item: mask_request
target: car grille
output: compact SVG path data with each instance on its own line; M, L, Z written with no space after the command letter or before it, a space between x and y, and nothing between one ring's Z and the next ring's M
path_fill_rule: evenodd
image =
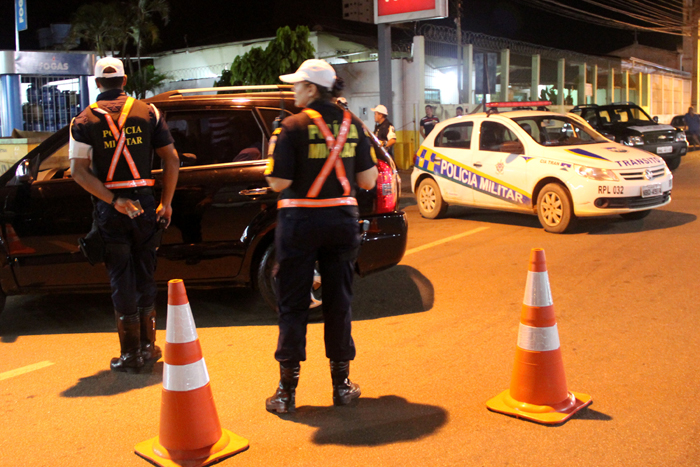
M641 169L627 170L619 171L619 175L626 180L648 180L645 176L646 168L641 170ZM665 173L665 166L658 166L650 169L653 175L651 179L654 179L663 176Z
M674 141L675 135L675 131L669 130L670 131L651 133L645 133L643 137L645 144L670 143Z
M661 205L665 203L670 199L671 191L669 191L659 196L646 198L638 197L610 198L605 198L596 200L595 205L607 209L617 209L626 208L630 209L649 208Z

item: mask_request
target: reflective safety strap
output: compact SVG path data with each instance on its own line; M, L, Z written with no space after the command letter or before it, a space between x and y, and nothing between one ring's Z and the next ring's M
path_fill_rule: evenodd
M155 186L155 179L138 179L139 180L104 182L105 187L112 189L119 189L134 188L150 186Z
M117 126L109 113L98 107L97 103L91 104L90 108L97 112L101 113L105 118L115 139L119 142L113 156L107 176L107 182L112 181L117 163L122 153L123 152L128 165L132 174L135 179L139 179L140 175L126 144L126 134L122 130L135 99L132 97L128 97L123 107L119 117Z
M319 199L285 199L279 200L277 205L278 209L296 207L316 208L340 206L357 206L357 200L352 197L340 197L342 198Z
M331 151L329 156L308 192L307 197L312 198L316 198L325 182L332 169L335 168L336 175L344 190L344 196L348 196L352 190L346 174L342 160L339 156L341 151L347 140L351 119L351 115L349 111L344 111L344 115L337 139L335 139L327 125L318 112L308 108L303 110L312 120L316 125L324 136L327 146Z

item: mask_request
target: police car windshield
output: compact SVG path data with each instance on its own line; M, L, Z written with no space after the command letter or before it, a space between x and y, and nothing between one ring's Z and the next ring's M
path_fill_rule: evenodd
M607 141L603 136L573 119L565 116L553 116L532 116L516 118L513 119L534 141L543 146L564 146L599 143Z

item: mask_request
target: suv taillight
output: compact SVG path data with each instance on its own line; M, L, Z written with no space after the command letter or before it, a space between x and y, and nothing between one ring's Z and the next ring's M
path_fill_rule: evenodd
M383 161L379 160L378 163L378 174L376 190L377 192L377 213L387 213L395 210L397 202L397 193L398 189L396 180L394 176L393 171L390 165Z

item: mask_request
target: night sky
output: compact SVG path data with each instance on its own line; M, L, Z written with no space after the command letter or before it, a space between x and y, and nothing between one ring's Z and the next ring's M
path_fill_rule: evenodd
M313 27L321 23L328 32L376 34L376 26L342 20L342 0L306 0L302 1L262 0L235 0L226 2L210 0L171 0L171 22L161 28L162 43L150 51L156 51L243 40L274 35L279 26L303 24ZM519 2L504 0L463 0L463 29L528 42L534 44L600 55L633 43L633 32L597 26L572 20L526 6ZM51 23L70 22L71 14L85 1L73 0L25 0L27 4L29 30L20 33L21 50L38 50L37 28L48 27ZM14 50L14 0L2 0L0 7L0 50ZM682 42L679 36L645 33L638 36L641 44L673 50ZM411 25L407 25L403 34L396 26L394 37L403 36L408 39L413 35ZM453 25L455 21L447 19L435 23Z

